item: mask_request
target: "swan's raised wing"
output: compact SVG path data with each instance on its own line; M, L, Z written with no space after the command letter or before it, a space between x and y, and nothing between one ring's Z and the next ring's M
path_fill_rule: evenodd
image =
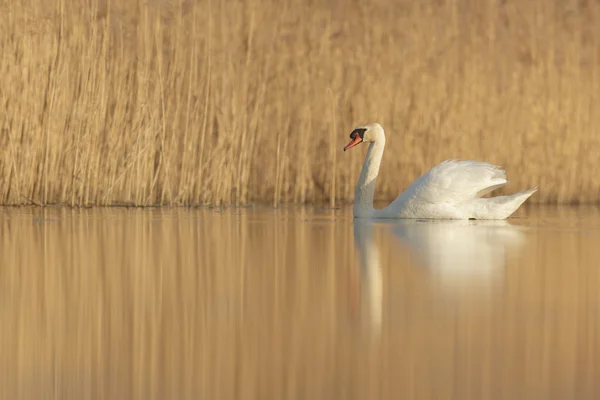
M447 160L437 165L411 184L401 196L406 200L417 200L430 203L459 203L480 197L508 183L505 171L489 163L465 160Z

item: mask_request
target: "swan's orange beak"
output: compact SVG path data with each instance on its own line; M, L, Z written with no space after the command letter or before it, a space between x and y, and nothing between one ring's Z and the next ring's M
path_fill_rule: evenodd
M344 151L353 147L361 143L364 140L357 134L355 134L355 135L351 142L344 147Z

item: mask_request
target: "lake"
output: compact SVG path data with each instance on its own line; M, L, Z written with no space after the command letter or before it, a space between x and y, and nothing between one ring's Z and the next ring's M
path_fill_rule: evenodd
M351 206L333 210L313 207L213 209L134 209L0 208L0 399L336 399L598 399L600 393L600 207L556 207L532 205L520 210L508 221L353 221Z

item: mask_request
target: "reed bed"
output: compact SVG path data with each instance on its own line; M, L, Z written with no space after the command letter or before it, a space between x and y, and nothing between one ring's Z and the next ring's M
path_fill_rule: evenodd
M511 183L505 191L517 191L539 183L541 190L531 201L547 203L595 203L600 199L600 133L600 113L595 106L600 98L600 4L591 1L499 0L478 1L340 0L325 2L305 1L211 0L148 1L0 0L0 105L0 204L131 205L268 204L320 202L332 205L351 200L365 149L341 152L351 129L362 122L379 121L387 131L388 143L376 194L379 200L391 199L423 172L446 158L483 159L506 168Z

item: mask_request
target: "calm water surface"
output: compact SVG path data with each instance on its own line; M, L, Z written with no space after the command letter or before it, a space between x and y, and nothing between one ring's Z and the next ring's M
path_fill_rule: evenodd
M0 209L0 399L528 399L600 399L600 207L559 208L531 208L519 210L514 219L500 222L466 221L353 221L351 209L288 208L279 210L252 208L220 212L194 209Z

